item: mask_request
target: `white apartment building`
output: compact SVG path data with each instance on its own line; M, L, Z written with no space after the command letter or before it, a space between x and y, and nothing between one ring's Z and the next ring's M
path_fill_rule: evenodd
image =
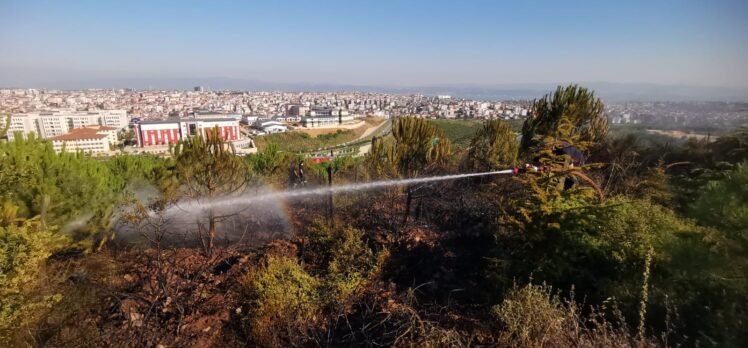
M64 150L70 152L82 151L87 153L96 154L109 153L111 145L116 145L117 141L117 129L112 127L100 126L90 126L88 127L76 128L65 134L51 137L49 139L52 143L53 147L56 152L60 152Z
M39 117L40 122L38 124L39 129L41 130L40 134L45 138L49 138L67 133L72 128L68 118L53 115L41 114Z
M98 125L115 128L115 131L128 127L129 119L125 110L100 110L98 111L49 111L19 114L13 114L11 117L11 125L8 132L8 139L13 141L14 133L19 132L24 134L34 133L37 137L44 138L49 138L62 135L67 133L73 129L81 128L93 125ZM5 120L1 119L0 124L4 124Z
M346 110L342 110L330 108L326 108L313 108L307 113L307 117L303 117L301 120L303 126L307 128L333 128L343 124L353 122L355 117Z

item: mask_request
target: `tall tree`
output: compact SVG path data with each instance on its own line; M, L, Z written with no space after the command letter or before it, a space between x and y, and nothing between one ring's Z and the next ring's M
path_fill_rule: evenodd
M544 138L548 137L567 142L583 150L605 138L608 131L608 122L603 113L604 106L600 99L595 97L593 92L583 87L573 84L565 87L558 86L555 92L548 94L533 103L531 116L524 122L522 130L522 149L526 151Z
M245 161L236 155L233 147L219 136L217 129L213 129L204 137L200 136L192 137L177 144L174 150L176 161L176 171L186 196L198 201L210 201L216 198L238 194L247 188L252 178L251 170ZM206 231L202 224L198 224L200 240L205 250L209 255L212 251L217 230L217 223L233 214L226 214L218 215L213 207L208 207L208 226Z
M392 128L393 141L388 143L380 139L373 139L372 144L372 149L367 159L369 167L378 173L396 171L400 177L411 178L417 176L419 172L434 164L444 164L451 153L451 143L441 130L425 119L410 117L402 117L394 121ZM407 223L413 196L413 187L407 186L406 209L403 224Z
M489 120L484 123L482 128L475 135L472 140L468 150L467 161L467 168L474 170L492 170L507 166L511 166L515 164L518 151L518 143L515 135L511 128L506 122L499 120Z
M392 134L394 138L393 149L393 156L400 174L405 177L412 177L417 176L418 172L427 166L436 163L443 163L451 153L451 143L441 130L433 125L425 119L410 117L396 119L392 127Z

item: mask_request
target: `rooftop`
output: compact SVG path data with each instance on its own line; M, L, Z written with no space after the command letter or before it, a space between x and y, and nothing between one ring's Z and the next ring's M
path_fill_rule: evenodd
M98 127L86 127L84 128L76 128L65 134L49 138L49 140L54 141L74 141L78 140L101 139L108 137L106 134L100 134L101 129ZM105 128L111 128L110 126Z
M164 124L184 122L236 122L238 119L230 118L217 118L205 119L183 118L171 118L163 120L153 120L141 121L140 124Z

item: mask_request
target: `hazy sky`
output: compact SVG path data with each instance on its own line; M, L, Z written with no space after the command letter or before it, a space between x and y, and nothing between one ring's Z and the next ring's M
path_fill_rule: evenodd
M688 0L564 1L560 0L488 1L382 1L283 1L279 0L253 1L70 1L0 0L0 86L23 78L43 84L47 79L82 78L164 78L225 77L282 82L306 82L391 85L545 83L572 81L596 81L748 87L748 0Z

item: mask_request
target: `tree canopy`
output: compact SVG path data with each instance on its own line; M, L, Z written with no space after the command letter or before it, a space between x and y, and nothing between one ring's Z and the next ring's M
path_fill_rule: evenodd
M506 122L499 120L489 120L484 123L482 128L478 131L471 141L467 156L467 167L473 170L482 170L487 171L515 165L518 153L518 143L515 135L511 128Z
M558 86L555 92L550 93L535 101L531 109L531 114L524 123L522 129L522 149L527 150L547 137L567 142L581 149L585 149L605 138L608 131L608 120L603 116L604 106L600 99L595 97L593 92L583 87L574 84L564 87Z

